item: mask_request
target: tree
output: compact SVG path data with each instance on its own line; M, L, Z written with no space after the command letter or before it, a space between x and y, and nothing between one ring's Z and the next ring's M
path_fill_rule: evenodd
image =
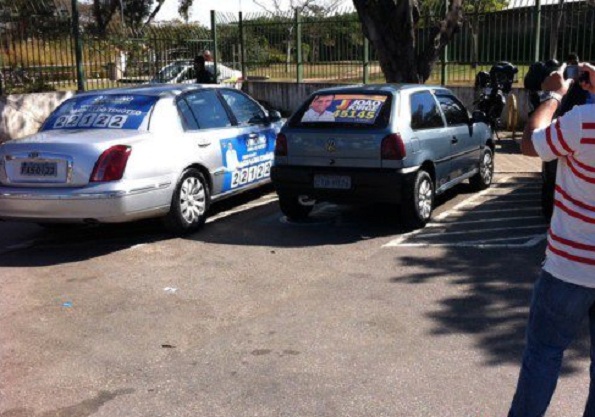
M486 13L498 11L504 9L508 4L509 0L476 0L464 4L465 22L468 26L471 32L472 48L472 55L471 60L473 69L477 66L479 59L479 27L481 23L481 19Z
M314 15L320 17L328 16L334 13L344 4L345 0L289 0L289 9L301 15L308 14ZM283 5L281 0L253 0L255 4L260 7L274 17L288 20L288 23L285 30L286 36L286 72L289 72L291 59L294 25L292 19L287 19L287 11L287 7ZM315 50L313 53L317 53Z
M113 18L119 14L124 20L124 24L128 27L134 30L139 30L150 24L154 19L160 10L165 0L87 0L92 2L92 10L95 22L96 31L100 34L105 34L106 30ZM194 0L178 0L178 10L181 16L187 21L189 17L189 10Z
M387 82L404 82L423 83L429 78L433 66L446 46L453 38L465 21L463 16L466 8L492 4L507 4L506 0L471 0L467 2L463 0L450 0L450 10L444 10L445 15L442 20L431 23L429 40L427 45L418 45L417 30L419 26L422 8L437 7L443 4L444 0L353 0L365 35L370 41L378 53L380 64Z

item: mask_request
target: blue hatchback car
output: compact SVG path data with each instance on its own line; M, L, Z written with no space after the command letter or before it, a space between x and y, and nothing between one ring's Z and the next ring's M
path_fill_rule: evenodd
M310 96L292 116L278 134L271 177L279 197L280 209L289 219L306 219L316 202L324 201L340 203L383 202L400 204L402 218L408 228L423 227L430 219L435 196L466 180L477 190L488 188L492 181L494 166L494 145L491 129L482 113L476 112L472 117L458 98L447 88L421 85L387 85L349 86L320 90Z

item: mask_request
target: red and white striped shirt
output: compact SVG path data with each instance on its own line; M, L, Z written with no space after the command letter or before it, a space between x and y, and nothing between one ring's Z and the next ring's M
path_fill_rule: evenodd
M595 288L595 103L576 107L544 129L536 130L532 137L534 147L539 156L545 161L558 160L554 211L549 231L546 258L543 268L552 275L562 280L583 286Z

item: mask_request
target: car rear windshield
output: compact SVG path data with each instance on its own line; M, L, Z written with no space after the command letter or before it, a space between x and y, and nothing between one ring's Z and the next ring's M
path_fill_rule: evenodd
M42 131L62 129L115 129L138 130L143 129L147 124L146 119L159 97L129 94L99 94L95 95L85 95L67 100L52 113L43 125Z
M387 126L390 118L391 96L383 94L365 94L321 93L314 96L307 101L290 120L290 127L310 127L331 128L344 127L367 128L383 128Z

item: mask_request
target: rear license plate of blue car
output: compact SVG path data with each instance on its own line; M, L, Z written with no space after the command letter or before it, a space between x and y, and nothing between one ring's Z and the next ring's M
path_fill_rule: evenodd
M335 189L351 189L351 176L329 175L314 175L314 188Z
M24 176L49 177L57 177L57 163L53 162L22 162L21 167L20 174Z

